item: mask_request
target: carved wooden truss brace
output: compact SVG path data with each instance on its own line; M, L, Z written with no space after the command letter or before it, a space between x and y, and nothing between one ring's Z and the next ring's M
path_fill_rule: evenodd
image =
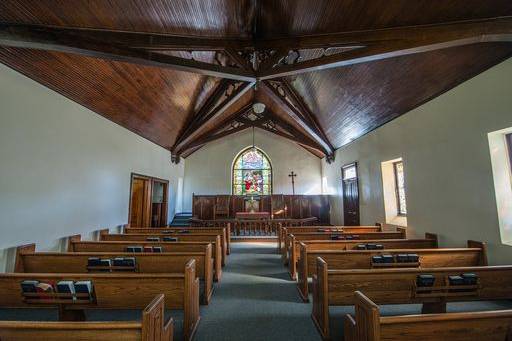
M150 33L84 29L26 25L0 24L0 46L18 47L63 52L98 58L173 69L221 78L217 88L201 107L188 121L171 150L173 162L179 162L180 156L186 157L206 143L253 126L269 131L321 152L330 163L333 159L334 148L320 125L315 115L285 77L321 70L464 45L489 42L512 42L512 16L485 19L373 30L273 39L228 39L185 37ZM256 84L266 88L273 99L282 105L291 118L305 131L306 135L271 112L266 111L263 115L257 115L248 108L238 111L227 120L214 124L214 128L205 133L200 129L214 122Z

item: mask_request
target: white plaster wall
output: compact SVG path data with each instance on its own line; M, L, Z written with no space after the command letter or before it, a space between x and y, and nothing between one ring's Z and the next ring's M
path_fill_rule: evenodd
M231 194L231 172L234 159L239 152L248 147L252 146L252 130L249 129L212 142L194 153L186 159L184 189L184 211L192 211L192 194ZM291 179L287 176L292 170L299 175L295 179L295 194L321 194L321 160L296 144L276 135L259 129L255 129L255 145L266 153L271 160L273 172L273 193L292 194Z
M102 228L112 228L127 223L131 172L139 173L169 180L171 190L169 212L169 219L173 217L179 177L183 177L184 164L171 165L169 152L37 83L0 64L0 272L13 254L6 249L25 243L36 242L39 250L59 250L63 244L59 238L79 233L87 237L90 232Z
M342 224L340 166L358 160L361 192L361 225L385 220L382 186L381 162L402 157L405 169L408 213L408 233L418 236L430 231L439 234L442 246L463 246L467 239L484 240L489 244L491 264L510 264L512 260L512 247L501 244L487 133L512 126L512 58L459 86L337 151L335 164L329 165L323 162L323 180L325 193L332 194L332 223Z

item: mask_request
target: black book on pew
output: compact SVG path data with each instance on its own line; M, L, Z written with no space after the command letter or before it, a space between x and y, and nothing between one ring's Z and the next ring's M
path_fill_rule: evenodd
M74 282L75 293L78 294L88 294L90 298L93 290L93 286L91 281L85 280L87 281L78 281Z
M384 246L380 244L376 244L375 247L375 249L379 250L384 249Z
M143 247L141 246L127 246L126 251L129 252L139 253L143 252Z
M160 238L158 237L148 237L147 236L146 241L155 242L161 241L160 240Z
M366 249L370 250L374 250L378 248L375 247L378 245L374 244L369 244L371 243L367 244L366 245Z
M20 283L21 288L24 293L33 293L37 292L37 286L39 283L39 281L35 280L25 280Z
M173 232L174 231L168 230L164 230L160 232L164 234L169 234Z
M124 266L124 258L122 257L117 257L113 259L113 265L116 266Z
M191 231L187 230L179 230L178 233L184 234L191 233Z
M367 245L363 244L358 244L356 248L358 250L365 250L367 249Z
M153 252L156 253L162 253L163 251L162 252L162 247L160 246L154 246L152 249Z
M409 258L407 254L397 254L396 257L396 261L399 263L407 263L409 262Z
M465 273L461 274L462 279L463 278L465 286L466 285L476 285L478 281L478 276L474 273Z
M394 259L393 255L382 255L383 263L394 263Z
M383 259L382 256L378 255L374 256L372 256L372 262L375 263L383 263Z
M343 236L339 235L331 235L330 238L332 240L340 240L344 239Z
M88 266L101 266L101 262L99 257L89 257L88 260Z
M76 299L76 297L74 297L75 291L75 289L73 281L72 281L62 280L64 281L59 281L56 285L56 291L59 293L73 294L69 297L60 297L63 299Z
M419 256L416 254L407 254L408 260L408 262L412 263L416 263L419 262Z
M430 274L419 274L421 275L417 275L417 277L416 282L418 287L431 287L434 285L435 279L434 275Z
M452 275L454 276L448 276L448 280L450 285L455 285L453 286L460 285L464 285L464 279L462 276L456 275Z
M166 242L177 242L178 240L178 238L176 237L163 237L163 241Z

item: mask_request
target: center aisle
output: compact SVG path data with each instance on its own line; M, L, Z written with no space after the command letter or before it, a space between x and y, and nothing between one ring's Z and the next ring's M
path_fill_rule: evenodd
M217 340L221 341L238 340L321 340L311 318L311 305L302 303L297 292L295 282L291 281L277 253L275 243L242 243L231 243L231 254L225 267L221 283L216 286L210 305L201 307L201 319L195 340Z

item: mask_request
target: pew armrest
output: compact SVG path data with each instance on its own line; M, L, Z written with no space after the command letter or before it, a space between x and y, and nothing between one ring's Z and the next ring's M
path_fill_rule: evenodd
M171 318L169 318L167 322L164 325L163 331L162 338L163 341L173 341L174 329L174 320Z
M344 341L357 341L356 336L356 322L353 317L349 314L346 314L344 318Z

